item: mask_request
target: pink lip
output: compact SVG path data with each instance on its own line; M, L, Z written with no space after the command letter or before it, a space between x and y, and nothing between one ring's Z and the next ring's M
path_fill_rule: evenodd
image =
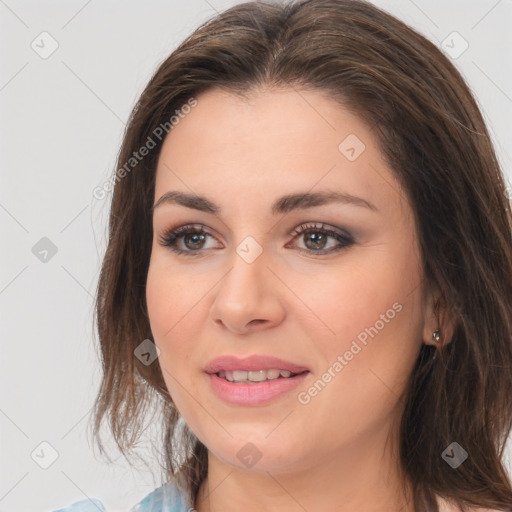
M309 372L309 368L271 356L263 355L254 355L244 358L240 358L230 355L224 355L210 361L205 368L212 390L219 398L228 403L236 405L245 405L250 406L264 404L291 390L300 384ZM262 382L249 384L230 382L216 374L221 371L232 371L236 370L249 371L274 369L287 370L298 375L287 378L279 378Z
M214 392L220 399L230 404L252 406L264 404L288 392L300 384L309 373L308 371L292 377L286 378L280 378L252 384L236 383L230 382L220 377L215 373L207 375Z
M293 373L300 373L305 371L309 371L308 368L271 356L263 355L254 355L244 358L240 358L230 355L223 355L212 360L205 366L205 372L209 374L215 374L222 370L227 371L241 370L246 371L265 369L267 370L272 369L287 370Z

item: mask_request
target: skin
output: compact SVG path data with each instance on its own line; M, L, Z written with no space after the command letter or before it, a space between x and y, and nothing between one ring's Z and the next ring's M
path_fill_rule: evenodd
M167 202L155 208L153 218L154 237L146 290L150 323L166 385L185 422L208 449L208 477L202 486L195 504L196 511L320 511L413 511L398 464L397 429L402 411L401 397L423 341L427 343L438 326L433 310L434 292L425 285L413 213L410 205L378 147L377 140L362 120L319 91L259 90L245 99L214 88L198 96L198 105L172 129L163 144L156 172L155 202L169 190L204 195L223 209L219 216ZM213 394L203 368L211 359L225 353L240 356L270 354L311 369L302 386L260 406L238 406L225 403ZM286 193L340 190L371 202L378 211L352 204L333 203L273 216L271 203ZM310 388L365 329L374 325L397 302L402 308L306 405L299 402L297 394ZM354 237L354 244L330 254L317 255L311 234L293 235L294 228L312 222L347 231ZM158 240L167 231L190 223L202 225L209 234L202 245L182 237L178 247L200 256L177 255ZM248 235L254 238L264 251L251 264L238 255L235 249ZM352 162L337 146L351 133L365 143L365 150ZM249 469L236 454L249 441L261 452L261 459ZM340 247L336 239L329 237L324 248Z

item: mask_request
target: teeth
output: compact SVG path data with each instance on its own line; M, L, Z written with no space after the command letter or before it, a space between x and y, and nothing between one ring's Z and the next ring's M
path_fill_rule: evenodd
M230 382L241 382L245 383L252 382L260 382L268 380L274 380L278 378L289 378L293 373L287 370L270 369L268 370L246 371L234 370L236 371L222 371L218 372L218 377L224 378Z

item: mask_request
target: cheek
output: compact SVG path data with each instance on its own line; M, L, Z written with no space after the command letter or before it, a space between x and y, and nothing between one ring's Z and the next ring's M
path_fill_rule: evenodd
M158 254L150 261L146 285L146 298L151 329L157 343L166 344L177 338L176 333L181 332L179 337L188 336L184 329L193 329L198 323L189 320L201 310L201 302L208 290L207 284L188 278L186 274L177 270L168 264L164 256Z
M330 390L339 392L338 385L345 389L357 389L369 399L374 392L376 397L388 393L388 388L400 393L413 366L421 345L422 319L421 299L422 287L422 277L414 247L406 249L395 243L387 245L381 244L367 250L366 254L360 251L356 258L346 258L343 266L326 268L325 274L302 278L297 294L315 315L301 316L302 329L309 333L309 338L315 341L315 349L321 358L317 371L322 374L334 365L340 356L344 357L343 370L330 370L337 375L345 374L343 378L338 378ZM353 403L354 411L358 403Z
M348 260L343 266L325 268L324 272L308 276L304 274L293 289L296 294L308 308L311 314L302 316L304 329L313 329L317 334L321 332L326 339L331 338L329 345L333 345L332 340L337 339L342 345L376 323L379 331L392 330L400 325L401 329L408 325L414 329L420 317L419 298L421 278L414 262L408 254L400 255L382 251L379 255L374 252L365 258L358 258L357 263ZM407 317L407 322L400 321L402 317Z
M186 368L191 368L190 364L191 351L189 342L198 336L195 331L199 328L200 322L192 321L194 316L200 314L201 305L198 301L198 290L188 286L184 279L179 277L179 274L157 259L151 261L146 284L146 298L150 325L154 341L160 352L159 361L165 381L171 394L179 392L179 383Z
M345 274L338 279L336 285L326 283L324 295L310 293L308 302L329 328L323 335L311 336L316 342L316 349L320 362L314 380L300 397L306 414L311 429L333 432L333 438L338 437L341 443L368 429L380 429L406 387L408 377L420 348L421 319L418 306L420 288L411 293L410 280L391 272L377 274L370 272L349 277Z

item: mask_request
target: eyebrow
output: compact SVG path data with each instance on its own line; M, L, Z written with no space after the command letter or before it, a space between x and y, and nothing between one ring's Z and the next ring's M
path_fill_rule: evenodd
M294 210L299 210L306 209L332 203L339 203L367 208L378 213L378 209L370 202L362 198L349 194L330 191L312 193L296 193L283 196L276 200L273 204L271 210L273 215L284 214ZM202 196L175 191L169 191L161 196L151 209L152 213L157 208L164 204L177 204L189 208L217 215L221 214L221 208L213 202L207 198Z

